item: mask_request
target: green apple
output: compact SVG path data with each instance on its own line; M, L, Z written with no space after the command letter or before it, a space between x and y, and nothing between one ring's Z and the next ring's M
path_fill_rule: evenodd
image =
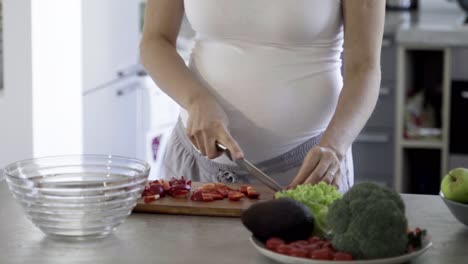
M468 169L464 168L457 168L450 171L443 179L441 185L441 190L445 198L457 202L464 203L468 203Z

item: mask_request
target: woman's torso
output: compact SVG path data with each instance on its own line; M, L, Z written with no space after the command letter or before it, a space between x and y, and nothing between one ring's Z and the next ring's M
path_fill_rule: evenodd
M185 0L185 8L188 19L197 34L196 43L191 55L190 68L206 85L217 98L225 110L230 120L229 129L244 151L247 157L255 162L266 160L282 154L323 131L333 115L342 85L340 56L343 42L341 0ZM182 121L186 123L187 113L182 110Z

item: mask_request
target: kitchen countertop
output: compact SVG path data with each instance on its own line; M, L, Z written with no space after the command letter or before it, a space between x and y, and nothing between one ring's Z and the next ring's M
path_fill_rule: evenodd
M386 11L385 36L394 36L396 42L405 45L443 46L460 46L458 47L468 46L468 24L464 23L467 15L460 10L450 10L438 11L434 10L430 11L408 12Z
M219 263L228 264L251 263L275 263L261 255L248 243L249 233L243 226L238 218L226 218L160 215L154 214L133 214L110 236L100 240L84 242L61 242L49 239L26 219L21 209L10 194L5 182L0 182L0 264L18 263L50 264L59 263L93 263L106 264L129 263ZM454 264L465 263L468 258L466 247L468 243L468 228L456 221L438 196L403 195L407 208L407 213L410 224L427 228L433 237L433 247L412 263L438 264L447 263Z

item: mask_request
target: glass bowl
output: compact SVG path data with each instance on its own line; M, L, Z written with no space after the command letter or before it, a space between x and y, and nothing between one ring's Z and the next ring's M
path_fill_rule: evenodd
M4 172L8 186L13 195L25 211L26 215L38 228L50 237L77 240L105 237L122 224L132 211L145 186L150 170L150 165L145 162L135 159L123 157L103 155L82 155L80 156L68 156L46 157L16 162L5 167Z

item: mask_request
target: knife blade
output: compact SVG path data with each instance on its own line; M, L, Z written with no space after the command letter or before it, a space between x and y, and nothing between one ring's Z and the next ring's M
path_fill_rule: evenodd
M230 160L235 162L238 166L244 169L250 173L250 175L251 175L264 184L274 191L276 192L284 189L283 187L270 177L255 166L250 162L244 158L245 159L240 159L234 160L229 150L221 143L220 142L216 142L216 146L218 150L224 152L224 153Z

